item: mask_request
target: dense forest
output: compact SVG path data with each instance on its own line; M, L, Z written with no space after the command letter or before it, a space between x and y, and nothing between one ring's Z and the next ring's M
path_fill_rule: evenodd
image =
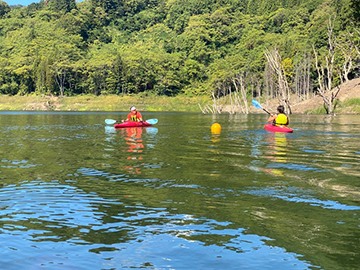
M224 96L233 97L233 101L243 105L246 113L245 99L250 96L278 97L287 104L291 95L302 101L315 92L332 102L326 92L342 82L359 76L360 42L360 0L87 0L77 3L73 0L46 0L23 7L11 6L0 0L0 93L11 95L40 94L65 96L92 93L96 95L105 94L178 95L210 95L215 99Z

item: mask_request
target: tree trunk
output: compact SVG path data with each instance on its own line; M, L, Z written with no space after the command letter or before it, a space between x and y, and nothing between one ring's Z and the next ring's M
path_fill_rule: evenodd
M271 68L272 68L274 72L277 77L278 96L279 102L285 106L287 112L291 114L290 99L290 88L288 82L287 83L285 72L283 67L282 64L281 58L276 48L275 50L274 50L270 52L269 51L265 52L265 55Z
M334 114L334 108L333 104L340 90L340 87L336 92L332 92L333 74L336 48L335 43L336 45L336 38L333 34L333 28L334 26L330 16L329 21L327 26L328 30L328 40L329 44L327 54L322 61L326 63L320 64L319 62L317 53L314 44L313 46L313 50L315 58L315 64L318 75L318 82L319 84L318 89L318 93L323 99L325 107L326 106L328 114Z

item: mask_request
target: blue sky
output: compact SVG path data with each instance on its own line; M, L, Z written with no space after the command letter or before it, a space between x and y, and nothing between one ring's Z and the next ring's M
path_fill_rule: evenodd
M41 1L39 0L2 0L5 2L9 5L19 5L17 4L23 5L25 6L30 4L33 3L37 3Z
M38 3L41 1L39 0L0 0L0 1L4 1L5 2L9 4L7 5L20 5L18 4L25 6L26 6L32 3ZM76 2L80 2L82 0L76 0Z

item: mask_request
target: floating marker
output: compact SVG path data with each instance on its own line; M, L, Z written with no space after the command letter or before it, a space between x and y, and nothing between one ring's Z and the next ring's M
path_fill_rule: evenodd
M221 125L217 123L214 123L211 127L211 133L214 134L220 134L221 132Z

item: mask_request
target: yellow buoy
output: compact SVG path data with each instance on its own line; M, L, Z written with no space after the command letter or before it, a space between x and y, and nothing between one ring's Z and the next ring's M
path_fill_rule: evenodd
M217 123L214 123L211 127L211 133L214 134L220 134L221 132L221 125Z

